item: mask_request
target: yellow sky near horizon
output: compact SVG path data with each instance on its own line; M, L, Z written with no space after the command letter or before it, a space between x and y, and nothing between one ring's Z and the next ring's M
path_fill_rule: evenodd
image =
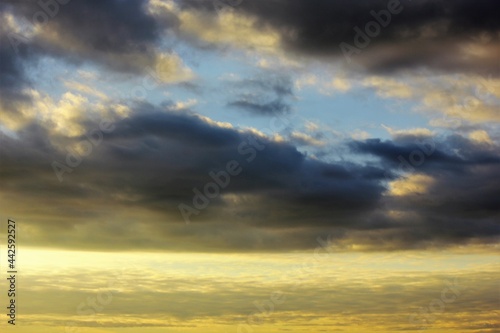
M322 332L399 332L424 329L428 332L495 332L500 326L497 319L500 300L498 277L500 266L497 254L448 254L429 251L388 253L333 253L315 257L312 253L252 254L152 253L94 252L49 250L22 248L19 255L18 292L18 324L15 328L7 326L5 317L0 323L3 332L99 333L214 332ZM3 304L7 301L3 292L0 300ZM423 315L420 311L427 308L429 315Z

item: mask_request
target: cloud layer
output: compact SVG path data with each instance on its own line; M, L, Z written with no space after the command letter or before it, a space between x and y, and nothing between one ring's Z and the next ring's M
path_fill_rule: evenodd
M335 242L340 249L356 244L366 249L387 249L441 246L471 242L487 243L496 241L500 233L498 209L500 156L496 146L484 145L461 136L412 138L421 140L417 144L405 137L384 142L377 139L344 142L351 153L376 159L368 163L342 162L329 163L309 158L290 143L265 135L215 122L191 112L163 109L147 104L136 104L127 118L115 120L101 131L99 125L87 119L81 122L90 132L75 136L50 135L48 129L35 122L18 133L18 138L4 137L1 149L4 190L14 212L33 222L33 243L45 243L46 232L55 228L61 232L74 228L81 230L81 239L74 242L75 246L109 247L108 238L123 232L122 239L111 245L119 248L130 246L189 250L194 242L198 248L251 250L296 249L311 247L317 234L334 233ZM106 225L103 236L83 241L100 223ZM140 245L148 230L160 231L147 245ZM235 163L240 173L229 174L228 163ZM422 179L408 176L408 172L416 173L428 179L423 187ZM16 197L24 197L22 206L11 200ZM38 208L31 210L25 207L31 203ZM185 226L186 215L193 224ZM43 229L37 222L44 220Z
M2 196L14 215L25 218L30 227L29 244L125 249L130 247L173 250L240 251L274 251L312 248L317 236L330 235L338 250L389 250L491 243L498 241L499 227L500 162L498 126L499 23L495 15L499 5L491 1L332 1L244 1L230 11L217 11L209 1L74 1L44 9L31 0L0 4L2 23L0 30L0 111ZM331 126L333 117L345 117L347 122L365 123L356 113L351 90L396 103L409 103L420 114L438 113L443 119L432 118L428 128L401 129L376 123L390 134L389 140L356 128L348 135ZM209 63L187 67L184 50L198 53ZM369 42L355 35L373 21L381 25L380 33L368 32ZM333 111L322 99L333 91L341 95ZM321 119L313 126L299 121L322 112ZM342 42L358 49L347 62ZM118 99L110 90L134 92ZM375 113L386 107L375 104L366 108ZM458 119L458 125L442 125ZM308 91L317 88L320 97ZM474 90L487 87L481 94Z

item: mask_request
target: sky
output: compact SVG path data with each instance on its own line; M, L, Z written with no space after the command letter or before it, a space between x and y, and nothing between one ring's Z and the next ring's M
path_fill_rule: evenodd
M18 332L306 332L315 331L364 332L379 331L492 332L499 331L500 147L500 5L490 0L133 0L7 0L0 3L0 239L0 269L4 275L8 218L18 223L19 269L19 326L12 328L3 320L0 327ZM86 302L96 296L98 304L90 311ZM254 303L272 305L273 310L261 311Z

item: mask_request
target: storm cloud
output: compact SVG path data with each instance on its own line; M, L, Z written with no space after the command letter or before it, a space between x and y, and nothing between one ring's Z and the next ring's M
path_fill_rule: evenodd
M2 154L3 190L24 198L24 203L41 202L38 210L12 209L29 220L40 214L47 225L64 230L80 224L85 229L100 221L126 219L117 227L127 234L130 226L144 224L162 231L165 238L178 237L175 248L184 249L179 240L188 239L184 250L194 241L199 248L214 247L212 237L218 234L217 250L227 250L234 247L241 250L285 248L309 248L317 235L335 232L339 245L353 238L372 248L421 247L427 242L444 245L481 239L487 243L500 234L498 206L500 157L496 151L485 149L471 150L473 144L465 138L449 137L436 142L436 147L448 147L447 151L461 151L453 156L437 148L420 167L416 167L418 173L432 177L433 181L425 193L406 193L403 197L390 194L388 183L406 179L401 173L398 156L407 156L419 146L379 140L355 141L346 143L355 153L376 156L381 160L368 164L348 162L328 163L311 159L299 152L295 146L247 131L212 123L194 113L161 109L149 104L136 104L129 118L116 121L111 132L103 134L103 140L78 166L68 166L68 155L86 140L86 136L67 138L55 145L47 130L34 123L19 133L19 138L3 137ZM194 206L195 189L202 193L209 182L215 184L214 176L225 171L228 161L236 161L242 170L240 174L234 176L206 208L191 216L192 225L185 225L178 204ZM51 164L55 161L70 168L62 172L60 182ZM162 244L150 241L149 246L170 247ZM146 221L135 214L142 211ZM256 233L254 237L245 237L249 232ZM86 205L74 205L83 199ZM400 211L403 217L399 216L391 211Z
M380 73L388 73L403 69L415 69L421 67L447 72L461 72L500 75L498 60L500 53L500 27L495 13L500 9L496 2L486 0L476 1L463 0L455 1L448 0L432 1L428 0L408 1L385 0L367 1L328 1L276 0L270 1L258 0L256 1L244 1L233 10L238 14L246 15L257 19L255 34L268 27L280 35L280 47L289 52L312 57L327 59L338 58L355 62L350 67ZM208 1L185 0L181 2L186 10L194 9L217 16L217 13Z

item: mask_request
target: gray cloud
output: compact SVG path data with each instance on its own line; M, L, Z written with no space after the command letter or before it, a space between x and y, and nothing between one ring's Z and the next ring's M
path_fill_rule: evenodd
M412 229L417 231L412 237L421 237L426 234L435 241L464 241L470 238L479 237L495 239L500 235L499 208L500 180L498 176L500 168L500 158L497 148L476 144L460 136L455 135L432 141L436 148L430 155L424 153L426 148L423 143L396 142L376 140L367 140L363 142L355 142L351 144L354 150L361 153L367 153L379 157L381 162L387 169L397 173L402 171L422 174L433 178L433 182L424 195L417 193L408 196L401 200L394 198L390 199L387 204L394 209L411 213ZM417 155L423 156L423 159L417 158ZM430 141L426 141L427 148Z
M233 101L227 104L228 106L235 107L249 112L258 115L262 115L273 116L286 114L290 112L291 107L279 99L277 99L267 103L257 103L244 99L243 100Z
M252 114L264 116L276 116L290 113L292 108L287 99L294 98L293 83L289 76L275 73L269 71L252 78L233 81L228 81L226 84L234 90L237 96L235 100L230 101L227 106L236 108Z
M321 58L326 60L343 55L340 44L347 43L359 49L350 58L369 71L386 72L402 69L426 67L444 71L468 72L499 75L500 71L497 60L500 53L500 26L494 13L498 12L500 6L495 2L486 0L476 1L465 0L453 1L449 0L431 1L427 0L401 1L396 14L392 14L388 24L383 24L378 33L366 37L355 44L357 33L353 28L358 27L365 33L365 25L371 21L376 22L373 11L379 16L384 9L386 14L390 1L381 0L348 2L343 0L333 1L278 0L274 1L244 1L237 9L238 13L255 17L259 20L258 27L271 27L280 33L282 47L289 52ZM208 2L192 0L182 1L186 8L196 8L207 13L213 10Z
M59 232L65 234L69 241L59 242L60 246L81 247L91 245L101 248L111 246L108 239L114 239L112 246L116 249L131 247L130 239L139 247L186 250L257 250L300 249L313 247L317 236L336 232L335 241L341 248L355 241L371 249L417 248L431 246L444 246L472 241L489 243L499 236L498 214L500 184L497 176L500 159L496 150L478 147L463 137L440 138L434 152L416 172L432 176L435 181L425 195L415 194L402 198L382 195L386 190L386 181L398 179L399 165L398 156L406 156L419 147L408 143L374 140L348 143L355 153L379 156L380 161L364 165L351 162L328 163L308 158L289 143L272 141L248 132L214 125L193 113L162 110L148 104L137 104L131 116L116 122L114 131L105 134L103 142L70 173L65 173L63 183L58 181L50 164L55 160L65 165L68 152L63 147L72 147L85 137L59 139L57 148L46 130L33 123L18 133L19 139L5 137L1 150L2 159L1 172L4 191L23 198L23 206L12 202L12 212L31 222L39 232L32 235L34 243L57 242ZM203 192L205 184L214 181L210 172L220 173L232 159L242 167L242 174L232 177L228 186L220 191L221 195L213 198L207 208L192 216L193 228L186 227L177 205L181 203L193 206L194 187ZM146 242L148 230L156 230L156 234ZM69 231L76 225L80 225L78 236ZM101 230L98 237L87 238L97 229ZM394 215L390 211L404 212L404 217Z
M2 76L2 86L7 85L20 87L27 80L26 67L32 62L45 57L51 57L78 65L87 63L96 64L106 69L120 73L147 74L152 71L163 76L177 77L176 67L181 66L181 61L168 63L169 56L175 58L170 47L161 44L162 33L177 25L179 21L173 16L157 21L146 11L146 1L125 2L116 0L94 1L74 0L66 4L61 4L48 2L46 7L40 2L23 0L9 3L1 6L2 14L11 16L21 30L7 24L0 33L3 42L0 52L2 63L0 69ZM16 37L16 51L6 39Z
M9 118L16 116L15 111L16 105L26 103L30 101L29 96L22 90L30 87L31 83L26 74L25 64L31 63L35 60L34 53L34 48L30 45L24 42L17 44L22 41L21 37L12 32L7 24L0 25L0 108L9 113ZM0 17L4 18L7 11L6 5L2 4L0 7Z
M104 63L111 67L118 65L117 69L123 70L127 69L122 62L116 62L120 54L125 55L129 54L140 53L152 55L154 43L159 39L159 28L155 20L146 14L144 8L144 1L124 2L114 0L98 1L87 1L75 0L65 5L59 5L53 16L46 20L47 23L41 26L41 33L35 36L31 42L39 47L41 52L64 57L74 61L80 61L93 60ZM18 1L11 6L11 10L15 15L33 23L33 15L43 9L34 1ZM115 58L115 62L109 61Z

